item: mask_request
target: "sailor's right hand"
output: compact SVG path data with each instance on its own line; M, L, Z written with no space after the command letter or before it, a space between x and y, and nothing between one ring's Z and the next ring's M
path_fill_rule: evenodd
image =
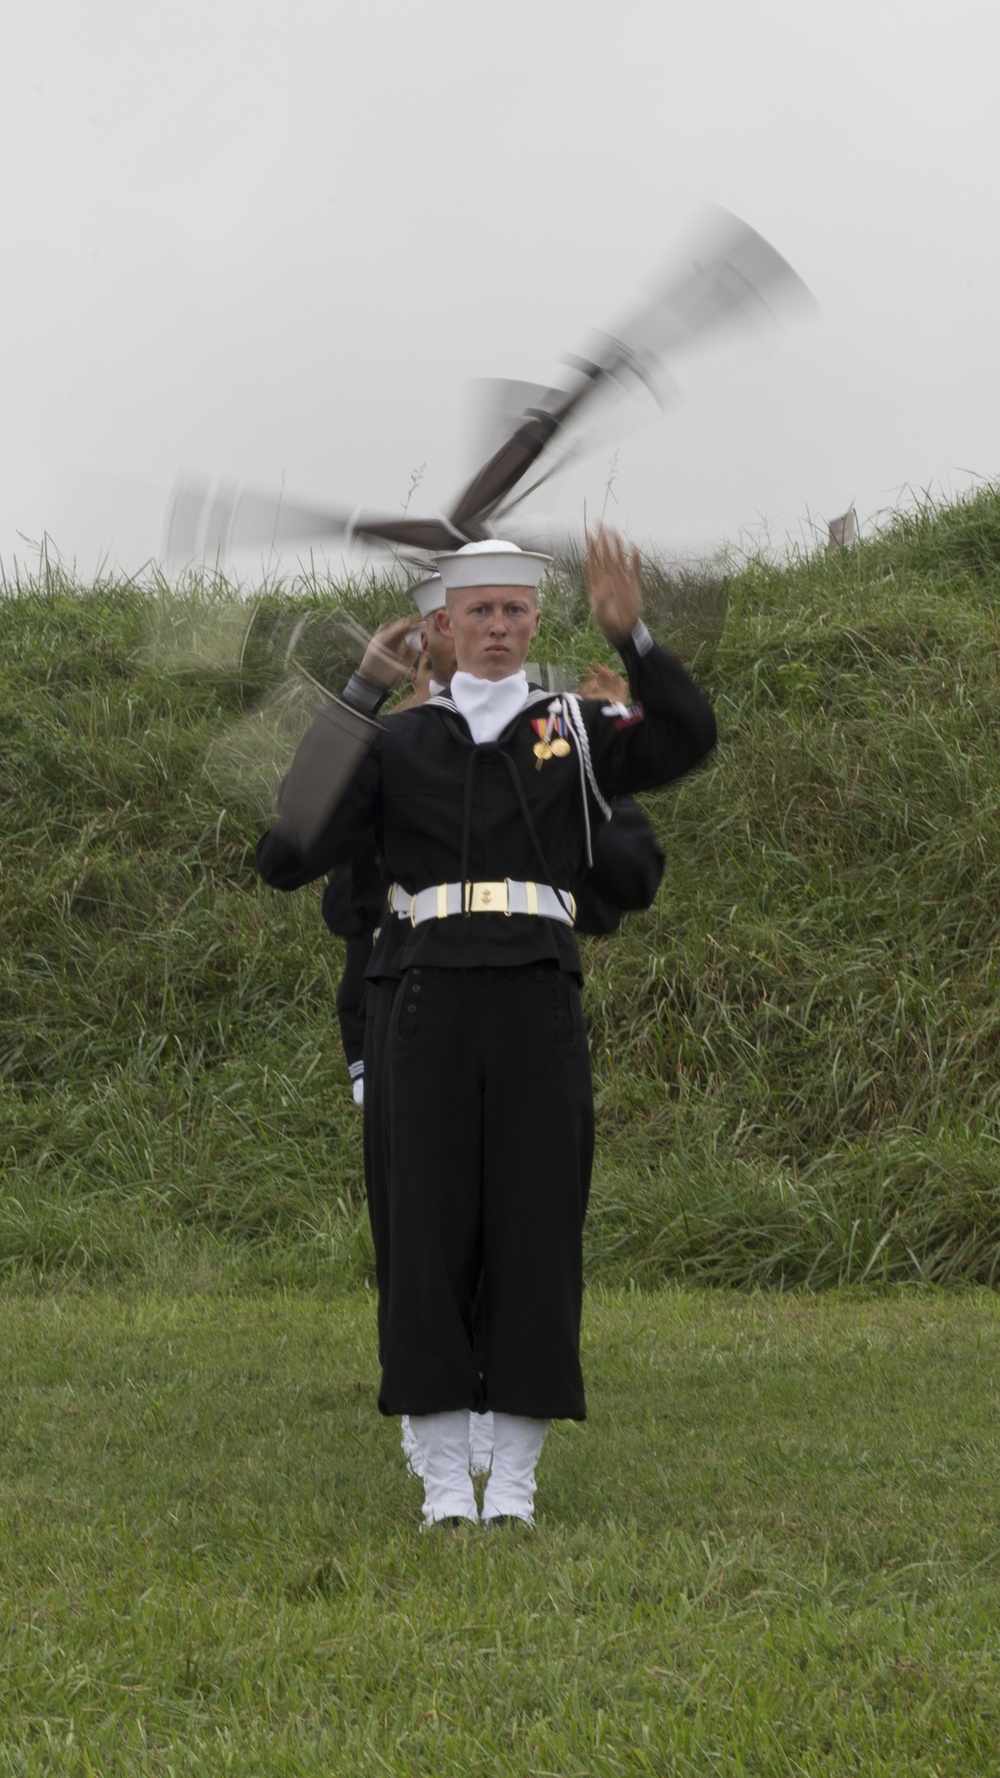
M407 643L407 634L419 627L419 615L411 612L384 625L373 634L358 669L360 676L370 684L389 689L408 674L420 651Z

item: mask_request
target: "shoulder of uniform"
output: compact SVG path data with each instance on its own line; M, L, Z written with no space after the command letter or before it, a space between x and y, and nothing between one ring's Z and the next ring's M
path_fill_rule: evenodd
M433 701L425 701L419 704L404 705L384 714L380 719L383 726L391 723L394 727L415 720L422 718L425 712L430 709Z

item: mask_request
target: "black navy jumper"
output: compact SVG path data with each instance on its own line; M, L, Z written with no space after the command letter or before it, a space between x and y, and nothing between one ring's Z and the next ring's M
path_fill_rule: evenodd
M404 926L397 966L403 971L388 1022L385 1058L390 1127L389 1240L392 1252L380 1407L389 1414L492 1408L512 1415L583 1418L585 1407L579 1355L582 1225L589 1187L593 1137L588 1050L579 1000L579 954L569 926L537 916L478 913ZM351 856L366 831L374 830L384 870L410 894L444 882L529 880L567 889L586 869L588 842L614 796L655 788L689 771L715 744L712 708L678 661L654 645L641 627L621 651L641 704L628 712L588 699L575 705L583 733L569 726L570 752L538 762L534 722L572 702L536 693L495 743L476 745L452 701L445 696L386 720L325 828L301 853L277 826L257 848L260 873L277 888L294 889ZM484 1345L473 1353L472 1301L482 1276ZM429 1145L424 1134L439 1111L442 1143Z
M345 943L345 966L335 999L343 1044L352 1079L360 1068L364 1079L364 1177L374 1251L378 1306L378 1353L382 1361L388 1301L389 1255L389 1114L384 1092L384 1052L394 994L403 972L396 958L406 934L400 919L385 909L386 889L375 869L374 836L369 859L338 866L326 885L322 900L323 920ZM624 913L653 905L663 873L664 855L650 822L633 798L619 796L612 804L612 816L593 836L593 866L571 887L576 904L575 932L605 936L617 931Z

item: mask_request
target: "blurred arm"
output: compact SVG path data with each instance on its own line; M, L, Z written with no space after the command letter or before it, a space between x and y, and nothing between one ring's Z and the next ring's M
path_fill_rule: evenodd
M610 529L603 527L587 538L587 581L592 616L622 657L636 703L627 711L617 705L585 706L590 713L587 726L596 778L603 794L613 796L632 791L652 789L686 773L712 750L716 742L716 724L710 704L680 662L655 643L641 620L641 555Z
M291 891L326 874L335 866L369 850L381 810L381 771L377 727L336 702L321 711L300 744L279 796L280 820L259 840L255 857L259 874L274 888Z

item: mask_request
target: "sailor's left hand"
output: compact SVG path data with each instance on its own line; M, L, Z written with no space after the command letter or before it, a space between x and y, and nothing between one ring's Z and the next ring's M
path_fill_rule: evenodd
M360 676L371 685L390 688L407 675L420 652L407 642L407 635L419 625L412 612L384 625L373 634L358 669Z
M640 551L627 543L616 531L602 525L596 533L588 533L586 557L587 579L590 608L595 621L611 643L616 646L628 639L638 622L641 608Z
M608 666L596 661L591 664L586 677L579 687L579 696L583 698L602 699L607 703L615 703L627 706L632 700L627 680Z

